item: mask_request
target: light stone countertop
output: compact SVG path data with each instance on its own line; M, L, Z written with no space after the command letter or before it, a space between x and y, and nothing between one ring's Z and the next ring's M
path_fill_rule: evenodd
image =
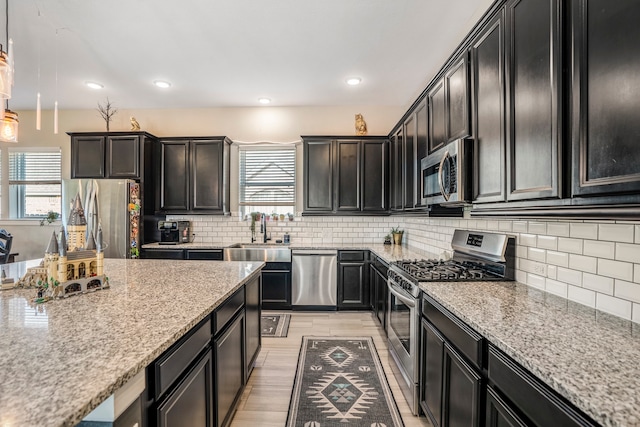
M260 262L167 261L163 260L120 260L106 259L105 271L110 281L111 288L36 305L29 301L36 295L33 289L0 291L0 427L56 426L72 426L161 354L241 286L257 275L264 264ZM18 277L29 263L25 262L4 267L8 277Z
M640 426L640 325L604 313L516 282L434 282L421 284L421 289L511 357L603 426L629 427Z

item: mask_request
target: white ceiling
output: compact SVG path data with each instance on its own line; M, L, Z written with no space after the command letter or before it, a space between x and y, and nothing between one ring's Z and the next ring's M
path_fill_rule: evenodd
M14 41L16 80L10 105L13 110L34 110L36 103L36 92L41 91L43 109L51 109L56 98L61 109L89 109L109 98L117 108L181 108L258 106L258 97L269 97L275 106L321 106L356 105L407 106L414 100L457 45L491 4L492 0L98 0L9 0L9 35ZM151 83L158 79L170 81L173 87L161 91ZM362 77L362 84L355 87L346 86L345 79L351 76ZM104 84L102 90L92 90L84 85L87 80ZM0 42L5 43L3 12L0 19Z

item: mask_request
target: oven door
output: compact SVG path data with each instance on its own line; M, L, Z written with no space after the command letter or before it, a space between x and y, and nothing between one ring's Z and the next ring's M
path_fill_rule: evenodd
M402 391L413 413L417 415L417 409L418 357L418 341L419 300L409 295L396 285L394 281L389 278L388 283L389 296L388 301L387 321L389 352L392 360L390 364Z
M421 172L422 204L427 205L439 204L444 205L458 205L469 201L469 190L468 181L470 177L467 169L470 158L471 142L461 139L452 142L437 150L421 160Z

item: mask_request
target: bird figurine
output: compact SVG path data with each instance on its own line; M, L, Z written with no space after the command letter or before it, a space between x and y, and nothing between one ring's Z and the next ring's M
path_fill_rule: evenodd
M361 136L367 135L367 126L362 114L357 113L355 116L355 123L356 135Z
M140 130L140 126L138 122L135 118L136 117L131 116L130 119L131 127L131 131L138 131Z

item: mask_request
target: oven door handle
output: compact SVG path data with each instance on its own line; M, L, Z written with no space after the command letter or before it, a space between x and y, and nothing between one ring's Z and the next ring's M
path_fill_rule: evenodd
M449 156L449 151L447 150L444 154L440 162L438 173L438 181L441 194L444 197L445 201L448 201L450 197L449 189L444 189L444 165L447 160Z
M415 308L416 306L415 300L407 297L399 293L394 289L393 285L389 284L388 283L388 288L391 293L403 303L407 305L407 306L411 308Z

